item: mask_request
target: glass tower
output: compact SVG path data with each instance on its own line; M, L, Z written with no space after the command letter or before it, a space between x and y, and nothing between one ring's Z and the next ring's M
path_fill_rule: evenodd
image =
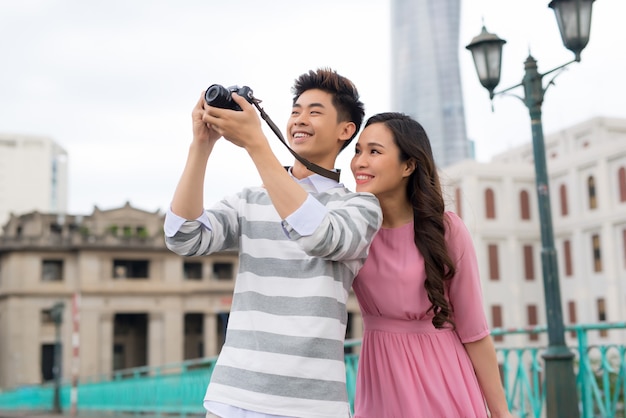
M460 0L392 0L391 6L392 76L392 91L391 98L393 110L405 113L413 117L421 123L430 138L436 163L440 168L468 158L472 158L470 143L467 139L461 83L459 58Z

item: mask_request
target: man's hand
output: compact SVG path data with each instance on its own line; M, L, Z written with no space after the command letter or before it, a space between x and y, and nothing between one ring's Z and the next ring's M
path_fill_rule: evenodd
M208 106L205 101L205 94L204 91L192 112L193 132L193 139L204 145L208 145L212 146L222 135L214 129L211 125L203 120L204 115Z
M206 110L202 118L203 122L209 125L226 139L236 145L246 149L249 153L259 146L268 145L267 140L262 130L260 119L256 112L255 108L244 98L233 92L232 98L242 109L242 111L237 111L209 106L206 106Z

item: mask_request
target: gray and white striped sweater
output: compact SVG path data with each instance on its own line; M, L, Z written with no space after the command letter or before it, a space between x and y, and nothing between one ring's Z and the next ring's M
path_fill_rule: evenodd
M173 251L184 256L195 256L236 249L239 253L239 269L236 280L226 339L208 386L205 399L268 414L302 417L346 417L350 416L346 390L343 345L347 321L346 302L353 279L365 260L370 244L382 221L382 215L376 198L368 193L354 193L341 186L310 194L325 207L326 213L311 235L301 236L287 222L280 219L264 188L247 188L237 195L223 200L206 212L212 228L207 228L198 221L186 221L173 237L166 237L166 244Z

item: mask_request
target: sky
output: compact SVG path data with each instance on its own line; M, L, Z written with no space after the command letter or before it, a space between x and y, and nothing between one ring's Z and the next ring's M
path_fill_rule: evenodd
M201 94L211 84L250 86L273 121L284 130L291 106L291 87L296 76L315 68L330 67L354 81L366 106L366 117L391 109L390 26L390 0L319 0L313 3L294 0L118 0L98 1L76 0L0 0L0 133L45 136L60 144L69 154L69 214L90 214L94 208L111 209L127 203L146 211L166 210L183 168L191 138L191 111ZM527 107L514 96L497 96L491 104L487 92L478 82L470 52L463 47L485 27L505 40L501 81L497 91L522 82L524 62L530 51L543 73L570 61L574 55L563 47L553 12L546 0L464 0L461 7L460 59L467 132L475 143L477 160L487 162L493 155L532 141ZM546 135L598 116L626 118L625 0L599 0L594 2L590 42L582 54L582 61L568 66L548 89L543 106L543 127ZM251 160L243 150L221 139L214 149L206 175L205 206L248 185L261 184ZM338 157L337 166L343 170L342 180L350 189L355 186L348 166L354 150L351 146ZM294 159L264 123L266 135L282 164L289 165ZM521 88L510 92L522 96Z

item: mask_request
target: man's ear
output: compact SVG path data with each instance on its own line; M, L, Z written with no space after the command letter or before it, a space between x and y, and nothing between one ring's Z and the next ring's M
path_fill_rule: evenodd
M354 122L344 122L344 125L340 134L339 139L343 141L350 140L355 133L356 131L356 126Z

